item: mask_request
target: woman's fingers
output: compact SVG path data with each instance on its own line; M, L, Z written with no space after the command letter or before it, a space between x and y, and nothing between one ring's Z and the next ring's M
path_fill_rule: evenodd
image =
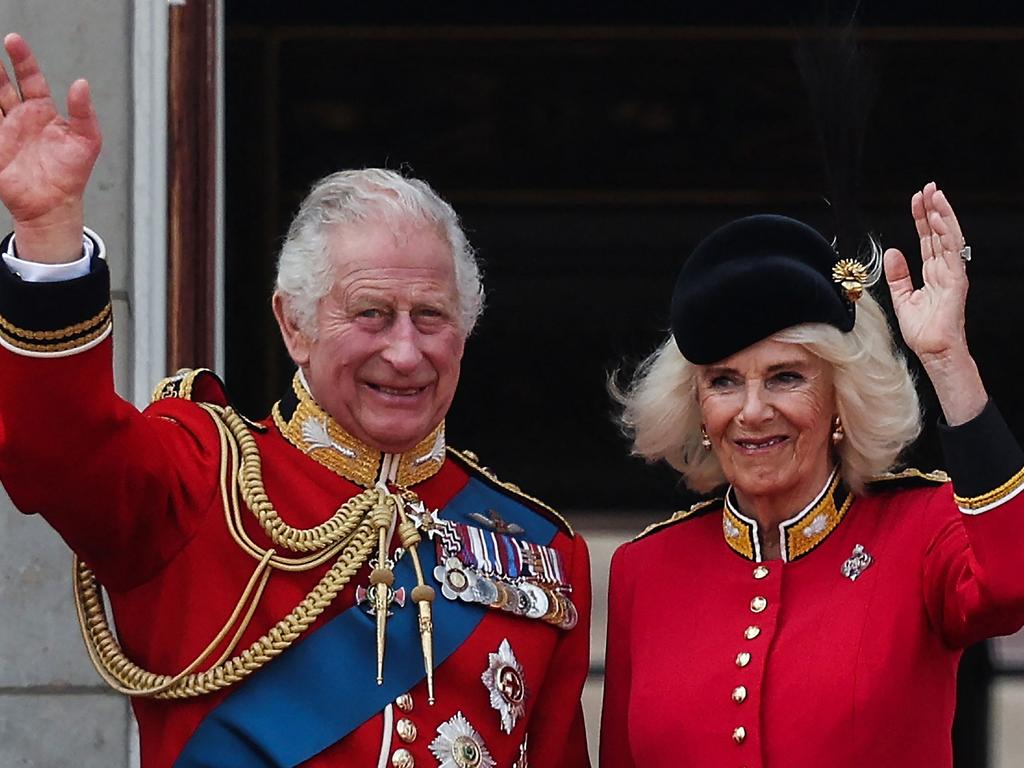
M932 245L932 234L925 205L923 191L919 191L912 196L911 205L911 211L920 241L920 245L922 261L926 261L930 259L934 256Z

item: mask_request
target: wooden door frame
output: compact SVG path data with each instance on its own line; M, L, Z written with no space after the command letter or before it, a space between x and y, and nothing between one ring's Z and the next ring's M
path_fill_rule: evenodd
M205 367L223 371L223 340L222 291L223 275L221 208L222 190L222 0L185 0L171 4L168 10L167 108L167 250L166 361L169 372L184 367Z

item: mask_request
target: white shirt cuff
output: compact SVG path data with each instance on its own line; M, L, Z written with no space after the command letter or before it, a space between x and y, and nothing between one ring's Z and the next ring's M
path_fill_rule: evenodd
M103 257L102 241L90 230L86 229L87 235L83 234L83 256L77 260L70 263L52 264L29 261L18 258L15 254L15 236L11 237L6 251L1 255L8 268L26 282L56 282L70 280L87 275L90 271L90 262L95 250L93 238L100 243L101 257Z

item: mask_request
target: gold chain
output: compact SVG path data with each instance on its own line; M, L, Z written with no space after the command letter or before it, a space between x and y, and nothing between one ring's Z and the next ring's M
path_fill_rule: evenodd
M342 505L328 521L311 529L296 529L282 522L266 496L261 477L261 461L255 442L243 420L231 409L203 406L217 424L221 446L221 492L228 526L237 543L259 561L232 614L207 648L179 673L172 675L149 672L128 659L110 628L100 587L90 567L74 558L74 594L81 631L92 662L103 679L116 690L129 695L166 699L182 699L210 693L238 682L286 650L321 615L369 557L376 541L378 529L391 519L395 498L381 489L367 489ZM278 557L273 549L261 550L242 530L235 489L239 485L251 509L273 541L294 551L310 552L318 546L327 549L328 557L341 550L337 559L307 596L284 618L242 652L228 659L249 624L272 569L305 570L325 561L323 552L304 558L292 560ZM224 641L235 624L237 628L216 662L206 672L194 672ZM227 477L238 477L228 489ZM238 470L239 448L242 454L242 467Z

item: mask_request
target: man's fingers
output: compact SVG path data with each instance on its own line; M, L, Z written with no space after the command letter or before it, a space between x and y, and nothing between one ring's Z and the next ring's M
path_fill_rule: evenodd
M78 79L69 87L67 102L69 128L75 133L83 137L98 141L100 137L99 124L92 104L89 83L84 79Z
M894 248L888 248L883 255L883 265L888 286L895 307L908 299L914 290L907 261L902 252Z
M9 77L6 69L0 61L0 111L4 114L8 113L21 103L20 97L15 87Z
M5 37L5 45L11 60L18 87L24 100L39 98L48 98L50 93L49 87L28 44L18 35L12 34Z

